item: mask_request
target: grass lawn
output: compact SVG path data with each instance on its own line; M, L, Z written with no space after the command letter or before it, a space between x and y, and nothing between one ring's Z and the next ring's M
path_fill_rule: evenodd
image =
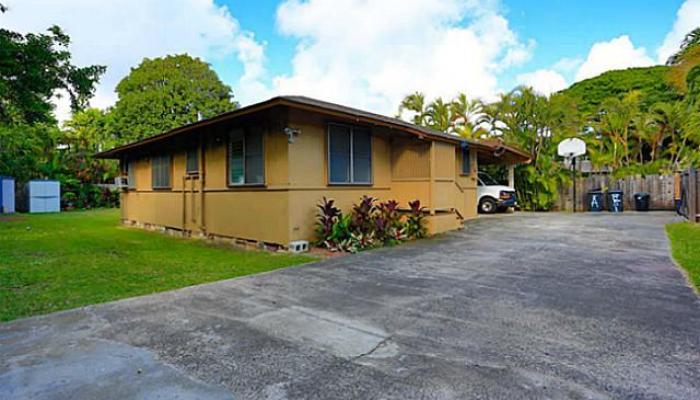
M315 260L307 256L238 250L197 240L177 238L158 233L123 227L119 223L119 211L115 209L38 215L18 215L0 218L0 321L4 321L97 303L173 289L196 284L273 270Z
M700 291L700 225L687 222L667 224L666 229L671 242L671 248L673 257L687 272L693 285Z

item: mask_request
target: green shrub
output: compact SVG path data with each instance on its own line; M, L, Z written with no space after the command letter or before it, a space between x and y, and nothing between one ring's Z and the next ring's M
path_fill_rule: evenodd
M84 183L72 178L68 178L61 182L61 205L63 209L88 209L106 207L119 207L119 190L100 187L91 183Z

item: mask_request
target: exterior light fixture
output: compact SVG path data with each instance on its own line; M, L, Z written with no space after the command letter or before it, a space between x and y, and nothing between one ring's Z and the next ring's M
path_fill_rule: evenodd
M288 137L288 143L292 144L294 142L294 138L300 134L302 129L287 127L285 129L284 127L284 132Z

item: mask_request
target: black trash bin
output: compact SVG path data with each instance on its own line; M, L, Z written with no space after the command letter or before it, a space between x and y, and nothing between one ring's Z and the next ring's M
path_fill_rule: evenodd
M609 190L607 193L607 204L609 212L623 212L624 208L623 203L623 190Z
M636 211L649 211L650 207L650 194L645 192L639 192L641 193L637 193L634 195L635 207Z
M602 190L593 190L588 192L588 211L597 212L601 212L604 208L604 198Z

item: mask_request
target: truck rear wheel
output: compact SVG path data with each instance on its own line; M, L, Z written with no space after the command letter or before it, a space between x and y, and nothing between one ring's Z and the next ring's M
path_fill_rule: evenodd
M479 212L487 214L491 214L496 212L497 208L497 204L495 200L489 197L485 197L480 200L478 210L479 208Z

